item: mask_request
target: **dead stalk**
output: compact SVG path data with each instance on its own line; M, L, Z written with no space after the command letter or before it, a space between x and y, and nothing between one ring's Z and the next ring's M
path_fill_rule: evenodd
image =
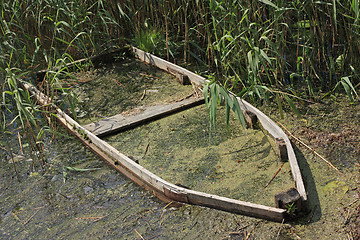
M285 162L283 162L280 167L277 171L272 178L264 187L265 188L271 183L280 171L282 168Z
M149 148L150 142L146 145L146 146L143 157L145 157L146 153L147 153Z
M135 104L141 101L145 98L146 93L146 89L144 89L143 93L140 99L136 101L135 100Z
M278 240L280 235L280 233L283 227L284 219L283 219L278 232L277 235L276 240Z
M18 131L18 139L20 147L21 152L24 156L23 147L22 145L20 133Z
M145 240L141 234L135 229L133 230L140 236L142 240Z
M5 150L3 151L9 152L7 149L1 146L0 145L0 149Z
M37 209L36 211L32 216L27 219L28 220L23 223L23 225L25 225L39 212L41 208Z
M163 210L163 211L160 217L160 220L164 214L164 210L174 202L172 201L171 201L161 209Z

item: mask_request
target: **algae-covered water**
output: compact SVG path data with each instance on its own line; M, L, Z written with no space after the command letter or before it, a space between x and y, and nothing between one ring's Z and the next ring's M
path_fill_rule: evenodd
M210 129L207 111L205 106L199 106L122 133L104 139L120 151L136 159L142 166L171 183L178 184L197 190L246 201L274 206L274 195L294 186L288 162L284 165L283 170L267 188L263 188L280 167L281 163L275 153L272 139L266 135L260 130L244 129L234 117L231 120L229 130L227 130L224 117L225 110L221 108L217 111L219 115L215 129Z
M169 182L182 185L197 190L241 200L274 206L274 195L295 185L292 179L288 162L281 173L271 184L264 188L282 164L275 154L273 140L259 130L245 130L233 116L231 123L231 127L227 128L224 122L225 111L221 107L218 111L219 117L216 128L210 129L207 110L205 106L199 106L116 135L105 140L121 152L133 157L144 167ZM100 117L107 117L130 110L136 107L155 105L177 101L195 94L193 86L185 86L177 83L175 77L156 68L135 60L126 60L101 69L77 74L77 80L82 83L74 86L73 90L79 97L78 116L82 124L96 120Z
M90 123L103 118L108 117L143 106L150 106L165 103L170 103L191 96L194 92L192 85L186 85L176 84L177 81L175 77L155 67L142 63L138 60L134 59L129 59L101 68L74 74L77 80L76 84L71 88L77 97L78 103L76 109L76 114L80 123L85 124Z
M264 112L287 127L290 131L332 162L343 174L337 172L310 151L294 141L295 150L304 179L308 197L308 212L299 218L282 224L202 207L186 205L175 207L162 202L108 166L73 137L65 137L66 133L59 130L63 135L47 136L43 140L44 148L41 154L46 163L42 168L37 158L40 152L32 152L24 137L20 133L21 145L19 141L18 129L10 129L10 133L0 133L0 239L233 239L355 239L360 223L359 213L360 157L359 102L351 105L342 98L322 104L300 107L304 114L302 119L294 117L290 110L285 109L285 118L281 120L275 106L262 107ZM280 164L274 153L274 147L271 139L260 131L242 129L233 117L230 123L230 131L226 130L225 121L220 110L216 129L209 129L206 110L200 106L110 137L106 139L120 150L138 160L140 164L171 182L181 184L194 189L261 203L273 205L273 193L293 185L288 162L265 190L265 185L279 168ZM146 84L144 88L139 88L128 109L120 108L113 112L128 110L141 104L151 104L150 97L160 91L147 92L142 99L143 89L159 90ZM83 121L102 118L96 115L114 114L110 111L96 112L102 108L91 109L91 100L80 97L80 103L89 104L87 109L77 109ZM192 86L185 86L186 92L177 91L178 96L162 101L166 102L192 94ZM78 75L78 79L87 74L91 77L99 75L86 72ZM151 69L145 74L154 76ZM109 109L116 109L116 103ZM121 67L113 65L114 70Z
M186 205L176 208L163 203L109 167L75 139L59 136L45 139L44 157L47 162L43 170L39 167L34 171L32 167L30 152L23 137L24 153L20 150L16 129L12 135L2 133L0 137L0 146L8 148L23 158L18 157L16 163L18 178L14 170L9 153L1 148L0 153L0 239L171 239L245 239L246 235L250 239L284 239L351 239L357 230L358 214L358 188L360 181L359 167L355 164L349 167L340 164L345 160L359 162L358 156L355 151L343 152L341 159L331 154L329 158L344 174L339 174L310 152L301 146L295 149L304 178L309 200L309 213L297 220L282 224L234 214L202 207ZM336 121L336 125L331 125L334 113L315 116L322 116L324 122L338 129L336 133L340 133L349 126L356 130L348 141L341 144L344 149L350 148L354 140L360 138L355 123L358 105L352 105L340 110L350 112L346 117L355 118L344 125ZM298 119L289 112L284 120L279 120L306 142L306 134L300 135L301 129L314 120L311 116L306 117L307 122ZM91 171L76 171L67 169L66 166L81 169L98 169ZM318 129L316 124L311 123L313 130L317 130L319 136L326 133ZM327 151L313 145L316 150L325 155ZM268 108L266 111L276 112L274 108ZM288 174L282 169L279 174ZM148 151L152 151L151 142ZM145 136L144 141L150 140ZM278 119L274 114L273 119ZM336 142L332 144L338 146Z

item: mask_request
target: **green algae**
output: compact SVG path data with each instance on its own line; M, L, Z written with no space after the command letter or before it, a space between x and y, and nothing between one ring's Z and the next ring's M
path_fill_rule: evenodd
M31 162L24 161L16 162L21 179L18 181L5 151L1 151L0 186L0 239L82 239L85 235L89 239L141 239L135 230L145 239L233 239L237 236L249 236L249 239L327 239L345 239L352 236L351 228L357 229L353 226L358 203L354 202L357 196L357 188L360 182L359 168L355 166L343 169L344 174L340 175L303 147L295 148L307 189L309 200L309 213L303 217L284 224L272 222L202 207L187 205L175 208L159 201L149 193L128 180L124 176L109 168L90 151L81 145L76 139L57 136L51 143L46 139L44 155L48 163L44 171L39 170L36 178L30 177ZM140 133L136 136L124 135L123 144L140 137L144 140L133 154L143 156L149 139L149 134L157 129L155 123L142 126L142 131L129 130ZM102 170L91 172L70 172L65 183L61 180L64 165L79 168L102 168ZM294 118L288 113L282 123L289 129L296 130L295 135L299 135L298 125L305 123ZM11 138L7 135L0 135L1 143L8 141L15 153L19 153L16 133ZM216 136L209 138L209 133L203 134L202 147L219 145ZM335 181L346 182L324 192L323 188ZM176 132L176 128L172 125L165 131ZM208 129L208 121L198 121L203 123L204 129ZM283 168L279 174L291 174ZM350 189L345 194L342 186L346 186ZM219 117L219 126L225 122ZM152 145L151 141L147 151L151 151ZM230 130L237 125L231 124ZM218 127L215 131L223 130ZM229 138L225 133L224 139ZM190 144L185 145L190 148ZM24 224L29 219L28 223Z
M237 199L274 206L274 194L294 186L289 169L289 164L285 165L282 173L265 189L264 187L279 168L281 164L275 153L273 140L259 130L245 130L232 118L230 130L225 130L224 119L219 120L215 129L210 129L206 108L202 106L176 114L106 139L122 152L138 160L142 166L169 182L183 185L192 189ZM99 69L93 72L78 73L77 78L82 84L74 86L73 90L78 96L79 103L78 116L81 124L85 124L103 117L107 117L130 110L139 106L147 106L178 101L194 93L193 86L184 86L177 83L174 77L160 70L135 60L127 60L119 63L113 64L105 69ZM219 115L225 115L223 109Z
M230 129L226 131L225 120L219 116L216 129L210 129L207 112L205 106L199 106L125 132L104 139L120 151L137 159L141 165L165 180L175 184L180 184L196 190L246 201L274 206L274 195L294 186L288 162L286 163L281 172L267 188L265 186L279 168L281 163L275 153L273 140L266 135L260 130L245 129L239 125L235 117L231 118ZM224 114L225 110L221 108L218 115Z
M173 102L191 95L194 91L191 85L189 86L177 84L175 77L159 69L134 59L130 59L101 68L85 72L80 72L74 74L79 84L72 87L72 92L76 94L78 102L76 112L78 119L81 124L86 124L100 119L105 117L109 117L138 107L156 105L163 103Z
M44 155L47 163L44 169L33 170L28 151L15 163L19 173L16 177L8 152L0 150L0 239L81 239L85 236L89 239L180 239L241 239L247 236L252 239L351 239L359 228L356 224L358 203L358 187L360 183L359 167L352 163L360 163L359 154L359 104L349 105L342 98L337 101L307 106L304 110L303 119L298 119L285 109L285 119L280 120L276 107L263 107L263 111L286 126L290 131L325 156L345 174L340 175L305 148L295 143L294 147L305 183L308 196L308 212L298 219L281 224L202 207L186 205L175 208L159 201L153 196L108 167L91 152L72 138L57 137L50 142L50 138L44 139L45 146ZM191 110L174 115L169 120L152 122L107 139L120 150L139 159L141 165L148 164L149 168L166 178L197 189L207 187L208 191L244 199L273 204L268 196L272 196L271 189L292 181L288 162L263 194L261 189L277 170L280 164L276 157L272 158L274 150L273 141L260 132L240 129L232 118L230 132L226 132L225 120L219 117L216 129L209 130L206 110L198 106L195 116L191 117ZM10 147L15 154L21 155L16 134L0 134L0 145ZM102 168L93 172L83 172L69 171L65 184L63 180L63 171L67 166L81 169ZM237 179L250 181L241 192L236 190ZM242 173L255 172L258 176L236 175L235 170L242 169ZM266 146L261 151L255 152L256 145ZM89 114L91 120L97 116Z

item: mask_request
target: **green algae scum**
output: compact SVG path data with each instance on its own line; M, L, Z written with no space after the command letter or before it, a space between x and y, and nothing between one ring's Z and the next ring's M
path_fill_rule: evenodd
M216 127L210 128L206 106L199 106L172 115L108 137L104 140L121 152L128 156L150 171L168 182L194 190L269 206L274 206L274 195L289 188L294 187L289 163L285 164L280 174L265 188L267 184L280 167L281 163L275 152L274 140L261 130L245 129L238 123L234 116L231 117L229 130L226 126L224 117L225 109L220 106ZM194 97L199 94L193 85L182 85L177 82L175 77L156 68L142 63L135 59L130 59L101 68L75 74L79 84L73 86L72 91L78 96L77 119L82 125L121 113L132 114L143 107L175 102L187 98Z
M186 97L194 92L192 87L178 84L174 84L174 77L154 67L145 64L135 59L128 59L119 63L86 72L74 73L79 84L74 87L73 91L78 97L78 107L76 111L79 123L83 125L103 118L108 117L143 106L148 106L175 101Z
M344 239L348 234L347 226L353 226L356 219L356 181L358 182L358 168L342 169L346 174L339 176L331 169L307 153L302 153L295 148L307 186L310 214L294 222L280 224L202 207L186 205L176 209L165 203L161 203L155 198L107 167L86 148L82 147L75 139L63 137L57 137L52 143L51 152L46 150L43 154L48 159L49 169L37 171L28 176L27 172L32 166L30 156L16 157L16 164L21 182L14 177L11 158L0 152L5 160L0 176L8 181L1 181L0 206L2 212L0 226L0 237L24 239L34 238L53 239L75 239L82 238L84 233L93 238L112 239L154 239L234 239L250 236L259 239L314 239ZM244 129L238 125L233 116L230 121L230 129L226 131L225 120L221 117L225 109L220 108L216 128L210 129L207 112L205 106L199 106L144 125L105 138L105 140L140 164L164 179L184 187L247 201L274 206L273 195L295 185L291 177L290 164L286 162L269 186L264 188L282 165L274 152L275 147L272 139L261 130ZM132 92L138 96L125 98L130 104L123 108L115 101L108 99L108 104L104 105L101 113L91 109L91 101L96 101L93 95L98 94L106 101L107 94L85 86L111 80L116 85L129 84L130 80L120 82L121 78L112 72L111 78L106 77L107 68L76 73L79 83L71 89L79 95L78 119L83 124L122 112L141 111L141 107L190 97L194 90L192 86L178 85L173 77L144 64L134 76L146 76L152 84L140 84L138 90ZM176 98L167 98L170 94L160 97L160 91L167 90L155 81L161 81L157 74L164 74L166 81L173 88L187 89L183 92L178 89ZM140 64L135 60L123 62L128 66ZM298 128L287 121L287 128ZM11 148L15 148L16 142L12 137ZM123 68L114 64L110 69ZM354 124L359 119L354 112ZM296 121L289 113L286 118ZM7 137L1 136L0 141L5 142ZM302 124L307 125L312 118L308 116L309 120Z

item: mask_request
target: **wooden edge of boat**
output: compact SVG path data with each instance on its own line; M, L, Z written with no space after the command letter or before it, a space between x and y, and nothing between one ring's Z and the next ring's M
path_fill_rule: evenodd
M275 207L271 207L205 193L184 188L170 183L160 178L117 150L90 131L80 125L73 119L56 106L54 106L57 117L61 124L110 165L136 183L148 190L152 191L155 196L166 202L173 201L209 207L226 211L255 217L280 222L286 218L287 214L285 209ZM299 192L302 202L306 202L307 198L305 189L300 170L295 153L288 138L281 128L268 117L255 107L249 103L237 97L237 99L243 111L249 111L256 115L258 120L264 129L275 139L282 139L285 143L288 158L291 168L292 173L296 186L296 190ZM185 75L194 85L203 86L208 82L208 80L186 69L171 63L134 47L132 49L136 57L143 61L166 71L174 75ZM42 105L51 105L51 100L29 83L22 82L23 87L36 97L37 101ZM78 60L79 63L88 59Z
M173 184L166 181L154 174L135 162L125 155L121 153L106 142L102 140L92 133L81 126L73 119L56 106L53 106L56 112L56 116L62 125L66 128L82 142L103 159L113 167L136 183L148 190L150 190L163 201L175 201L190 204L203 206L254 217L280 222L286 217L286 210L280 208L270 207L263 205L242 201L205 193L184 188ZM42 105L51 105L50 99L32 85L26 82L22 82L23 87L29 91L37 100Z
M307 196L299 165L293 148L290 141L287 136L280 127L267 116L258 109L252 105L241 98L237 97L239 104L243 111L250 111L257 116L257 118L264 129L275 139L283 139L286 147L288 160L291 168L293 178L296 185L296 188L300 195L304 204L305 204L307 200ZM173 73L179 72L184 75L187 75L190 81L200 86L202 86L210 81L186 69L176 65L158 57L151 54L145 52L133 46L133 50L136 56L141 60L147 63L155 66L168 72Z

